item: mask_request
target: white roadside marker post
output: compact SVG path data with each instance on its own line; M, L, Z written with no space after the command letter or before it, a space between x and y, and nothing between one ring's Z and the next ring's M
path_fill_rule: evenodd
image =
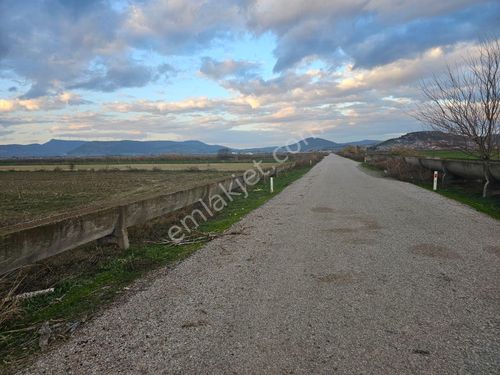
M274 177L270 177L270 192L273 193L274 191Z
M434 171L433 186L433 191L436 191L437 189L438 175L438 171Z

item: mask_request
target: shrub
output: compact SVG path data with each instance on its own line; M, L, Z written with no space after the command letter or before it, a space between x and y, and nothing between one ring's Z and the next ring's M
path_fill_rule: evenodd
M404 181L419 182L427 181L431 181L433 173L429 170L421 167L411 165L405 162L404 158L391 158L383 162L379 162L379 167L382 163L385 171L388 176Z
M345 147L340 151L338 153L338 154L344 157L352 159L356 161L363 162L366 155L366 148L358 146L357 146L350 145Z

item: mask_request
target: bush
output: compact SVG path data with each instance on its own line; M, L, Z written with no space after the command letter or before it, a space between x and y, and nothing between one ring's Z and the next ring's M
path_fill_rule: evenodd
M404 158L392 158L382 161L374 164L379 167L383 168L388 176L404 181L416 182L431 181L433 175L432 171L426 169L421 167L411 165L405 162Z
M289 154L289 161L291 161L295 162L295 166L298 167L302 167L307 166L314 165L320 161L322 160L325 155L324 153L314 152L313 153L291 154Z
M356 161L363 162L366 155L366 148L358 146L354 146L350 145L344 148L340 151L337 153L341 156L352 159Z

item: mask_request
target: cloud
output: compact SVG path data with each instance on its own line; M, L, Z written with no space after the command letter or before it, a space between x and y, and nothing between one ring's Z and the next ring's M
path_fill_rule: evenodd
M2 130L4 129L0 130L0 136L6 136L13 133L13 131L7 130Z
M447 0L439 1L424 0L416 5L414 1L368 0L311 1L289 0L284 7L281 0L208 0L201 2L190 0L170 0L130 1L118 4L112 1L34 1L29 3L12 0L3 0L0 4L0 71L10 71L31 83L31 88L22 95L22 99L33 99L55 91L74 88L110 92L125 87L141 87L161 78L166 71L145 61L133 60L134 51L153 51L163 56L186 54L208 47L216 40L231 40L247 30L256 34L271 33L276 37L274 72L282 72L295 66L305 59L313 57L324 59L337 66L351 58L355 67L367 68L387 64L402 58L415 57L430 48L475 39L484 29L491 33L500 32L500 3L496 1ZM200 71L211 78L220 79L229 76L251 76L257 67L249 62L231 58L223 61L204 58Z
M1 5L0 17L1 33L7 45L7 52L0 61L0 70L11 71L18 76L28 80L32 83L31 89L23 95L23 99L31 99L45 95L50 91L65 88L66 84L79 79L82 73L88 69L91 62L98 55L111 56L122 51L126 47L117 38L121 16L112 8L109 1L34 1L29 3L10 0L2 0Z
M500 3L496 1L460 1L448 0L439 2L426 0L424 4L411 1L391 1L387 0L371 1L359 0L327 2L319 0L313 0L306 2L295 0L287 2L287 7L282 7L278 0L253 1L249 9L249 26L256 32L272 31L278 38L275 54L277 59L274 69L277 73L293 67L308 56L316 56L332 61L339 60L339 51L343 51L354 60L355 66L372 67L392 62L401 58L413 57L432 47L477 39L483 30L493 33L500 33Z
M161 64L157 67L156 72L157 78L163 77L168 78L177 75L178 71L178 69L171 65L166 63L162 63L164 64Z
M90 104L91 102L83 99L79 95L69 92L62 92L58 94L51 96L38 97L34 99L25 99L21 98L9 99L0 99L0 113L3 113L19 111L34 111L45 110L43 111L61 109L69 105L77 105Z
M126 39L138 48L153 49L164 54L191 52L195 49L204 47L214 39L227 36L236 29L242 29L244 22L240 1L222 0L189 1L173 0L153 0L146 2L139 2L133 5L127 10L122 31Z
M183 115L188 114L193 115L208 114L212 113L214 114L223 112L236 114L259 108L261 104L255 96L250 96L240 95L236 97L228 99L210 99L207 97L190 98L173 102L157 100L158 101L141 100L133 102L121 103L117 102L104 104L104 108L108 111L123 113L138 112L145 112L145 113L166 115L171 114Z
M124 103L110 103L105 106L106 112L131 113L141 113L145 116L170 116L169 122L182 122L188 127L202 131L204 137L219 135L225 138L230 136L227 132L266 133L266 138L280 134L300 134L305 128L318 134L322 133L344 137L348 134L357 134L363 137L363 131L372 138L385 139L387 134L422 129L404 114L408 107L417 100L419 94L416 83L420 78L444 68L447 61L456 61L464 53L473 53L474 44L462 43L452 48L430 48L417 58L401 59L389 64L372 68L353 68L352 64L344 66L342 71L323 69L306 70L302 73L288 71L277 77L266 80L261 78L241 80L229 78L220 80L231 92L236 93L233 97L220 99L204 97L193 98L177 101L139 101Z
M402 0L287 0L189 0L35 0L28 2L9 0L0 0L0 89L8 95L0 99L1 125L20 129L7 136L22 138L68 136L123 138L129 134L139 139L184 138L200 138L221 143L225 138L235 142L270 141L307 129L334 135L360 134L361 130L378 138L412 128L416 125L404 115L405 107L420 99L416 81L442 69L447 61L454 63L470 51L483 33L500 33L500 2L491 0ZM249 50L246 43L257 45L266 51ZM91 104L70 112L69 105ZM108 94L123 88L129 89L112 96ZM245 140L237 141L243 131ZM215 80L209 82L199 76Z
M0 59L1 59L6 55L8 51L7 43L4 39L3 41L2 30L0 27Z
M381 19L388 23L399 22L405 22L421 18L441 16L462 9L472 6L490 2L490 0L445 0L437 1L433 0L405 1L383 0L372 0L366 3L365 9L369 11L374 11L379 13Z
M22 95L22 99L33 99L59 89L78 88L109 92L125 87L140 87L176 71L164 64L159 67L151 66L146 62L133 61L132 54L138 51L152 51L165 55L184 53L191 53L194 48L203 48L215 38L226 38L230 32L244 23L241 19L238 4L231 1L181 1L173 0L131 1L118 10L113 1L60 1L56 0L25 2L2 0L0 4L0 71L9 71L31 82L31 88Z
M183 113L196 112L212 107L212 102L207 98L195 98L193 99L189 99L177 102L151 101L142 100L132 103L109 103L105 105L107 110L124 113L133 112L146 112L158 114L167 113Z
M114 131L102 131L97 133L94 131L89 131L67 132L57 130L57 138L64 138L74 139L81 140L79 139L95 140L113 140L117 139L136 140L143 140L146 134L140 130L130 131L124 131L120 130Z
M126 59L121 61L112 61L109 65L105 63L99 64L99 68L95 68L87 71L88 78L86 78L82 81L69 85L68 89L84 89L97 91L110 92L114 91L120 88L133 87L140 87L144 86L152 81L154 76L154 70L148 67Z
M450 45L460 42L477 40L481 36L482 30L487 30L492 33L500 33L500 3L489 2L482 5L464 9L444 16L425 19L417 19L405 24L401 24L385 28L379 28L377 32L342 48L355 59L355 66L366 67L372 67L387 64L402 58L408 58L417 56L426 50L434 47ZM377 24L372 27L377 29Z
M206 76L217 80L223 78L230 76L241 78L248 78L256 76L256 71L259 67L259 64L247 61L230 59L222 61L218 61L208 57L203 57L200 69L200 72Z

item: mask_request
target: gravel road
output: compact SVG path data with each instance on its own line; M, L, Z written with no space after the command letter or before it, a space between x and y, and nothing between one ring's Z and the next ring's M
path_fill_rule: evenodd
M75 374L247 373L252 374L459 374L500 373L500 223L465 206L409 184L374 176L364 171L353 161L330 155L298 181L233 227L243 234L220 237L173 269L165 270L145 289L134 294L124 303L109 309L81 330L75 337L38 360L28 373Z

